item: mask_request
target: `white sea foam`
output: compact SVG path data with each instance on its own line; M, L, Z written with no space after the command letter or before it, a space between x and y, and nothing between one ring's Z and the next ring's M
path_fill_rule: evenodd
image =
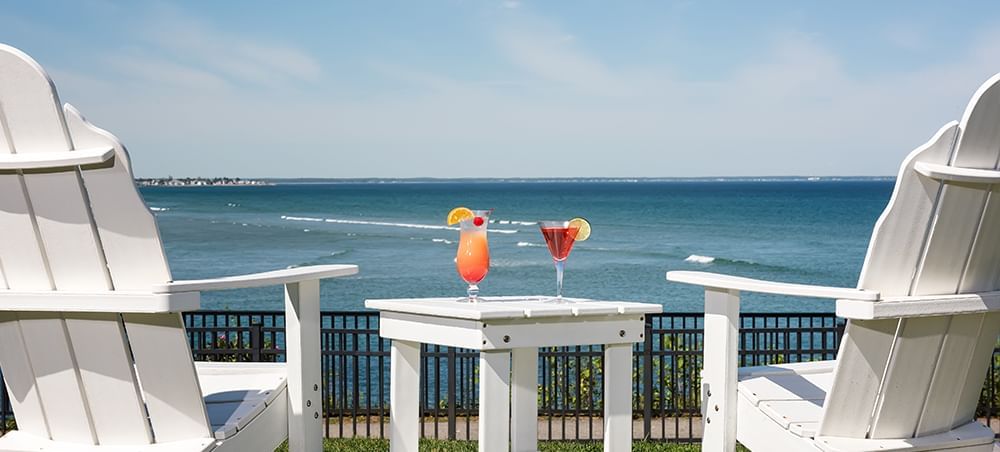
M420 229L441 230L449 230L458 231L460 228L452 226L432 225L407 223L400 223L373 221L354 220L330 218L319 218L288 216L281 216L282 219L290 221L304 221L323 222L341 224L370 225ZM489 232L495 233L510 234L517 233L517 230L509 229L489 229Z
M529 221L507 220L490 220L490 223L494 223L504 225L523 225L528 226L537 225L537 222Z
M715 257L692 254L683 260L687 262L702 264L708 264L714 262L716 258Z
M321 222L324 220L321 218L299 217L285 216L281 216L281 219L292 221L304 221Z
M431 242L448 244L452 244L455 242L446 239L436 238L435 238L431 240L433 241Z
M547 247L545 246L547 245L528 242L518 242L515 246L522 247Z
M240 207L240 204L238 203L227 203L227 206L230 207Z
M154 212L160 212L169 211L170 209L171 208L157 207L149 207L150 210Z
M308 228L304 229L303 228L303 232L310 232L310 229L306 229Z

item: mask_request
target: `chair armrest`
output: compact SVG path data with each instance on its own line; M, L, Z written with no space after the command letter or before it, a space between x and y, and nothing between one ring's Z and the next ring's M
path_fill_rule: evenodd
M682 271L671 271L666 274L666 280L675 282L698 285L712 288L795 296L836 299L846 299L864 301L877 301L880 297L880 292L856 289L773 282L769 281L704 272Z
M358 267L354 265L318 265L314 266L299 267L244 275L209 279L177 281L153 285L153 293L170 293L238 289L294 283L309 280L323 279L347 276L358 273Z

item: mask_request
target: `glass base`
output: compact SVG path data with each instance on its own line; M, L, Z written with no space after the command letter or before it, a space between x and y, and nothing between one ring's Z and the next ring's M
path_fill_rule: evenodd
M555 297L547 298L540 301L544 303L557 304L573 304L577 302L575 300L571 300L560 296Z
M456 299L455 301L461 303L477 303L488 302L493 301L487 298L478 296L474 298L468 297L461 297Z

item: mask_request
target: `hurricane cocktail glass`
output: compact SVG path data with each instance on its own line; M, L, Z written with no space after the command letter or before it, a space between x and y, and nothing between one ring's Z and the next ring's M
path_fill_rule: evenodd
M488 272L490 262L487 231L491 210L475 210L472 217L461 220L459 224L460 234L459 245L455 261L457 271L461 277L469 286L467 290L467 298L460 300L474 303L480 301L478 284L484 279Z

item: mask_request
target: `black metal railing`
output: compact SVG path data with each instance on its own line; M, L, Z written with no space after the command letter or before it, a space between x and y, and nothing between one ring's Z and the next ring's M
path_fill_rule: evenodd
M645 341L635 345L633 356L633 433L636 438L682 442L697 441L701 435L700 404L700 371L702 367L703 317L697 313L668 313L645 316ZM373 312L322 312L321 321L324 433L329 437L386 437L389 411L389 341L378 337L378 314ZM539 350L539 403L540 439L592 440L601 438L603 406L603 346L549 347ZM420 398L422 436L452 439L475 439L477 435L478 393L478 352L426 344L422 347ZM745 313L741 315L740 344L740 365L755 365L835 359L844 324L832 314L798 313L765 314ZM284 361L284 316L281 312L200 311L183 314L194 359L217 361ZM1000 350L996 351L977 414L997 430L1000 389ZM0 385L0 432L7 430L13 417L5 388Z

